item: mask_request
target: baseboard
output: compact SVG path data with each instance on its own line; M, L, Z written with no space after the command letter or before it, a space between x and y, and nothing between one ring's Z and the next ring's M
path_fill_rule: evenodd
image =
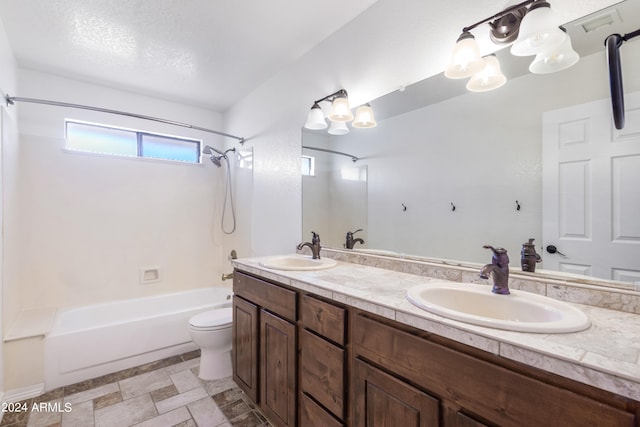
M45 389L45 384L41 383L16 389L10 390L4 393L2 403L12 403L17 402L35 397L40 395L44 393Z

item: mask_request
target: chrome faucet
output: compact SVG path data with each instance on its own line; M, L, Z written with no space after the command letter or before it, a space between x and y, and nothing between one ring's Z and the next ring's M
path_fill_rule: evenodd
M484 245L483 248L490 249L493 251L492 263L483 266L480 273L480 277L484 279L488 279L490 274L493 279L493 285L492 292L498 294L505 295L510 294L508 283L509 275L509 268L508 266L509 260L506 249L502 248L494 248L489 245Z
M303 242L297 245L297 249L300 250L307 245L311 249L312 253L312 259L320 259L320 252L321 248L320 241L320 236L312 230L312 242Z
M365 243L363 239L359 238L354 239L354 234L360 231L364 231L362 229L358 229L356 230L350 233L350 231L346 233L346 237L345 248L348 249L353 249L353 248L356 242L357 243L364 244Z

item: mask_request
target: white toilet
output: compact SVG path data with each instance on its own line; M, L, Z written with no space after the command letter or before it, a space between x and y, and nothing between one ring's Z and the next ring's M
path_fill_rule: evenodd
M189 331L193 341L201 349L199 377L204 380L213 380L231 376L232 372L231 354L232 342L232 307L227 307L207 311L197 314L190 318L189 323Z

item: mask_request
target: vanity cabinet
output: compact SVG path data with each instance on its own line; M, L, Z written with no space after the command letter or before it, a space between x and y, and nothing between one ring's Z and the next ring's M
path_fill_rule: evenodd
M400 425L433 426L548 426L638 426L636 402L523 365L440 337L363 312L359 311L353 316L352 333L354 357L354 427L392 427Z
M640 427L640 402L592 387L380 316L236 270L234 274L233 378L276 427L389 427L574 426L591 426Z
M234 316L232 360L234 381L260 408L273 424L278 427L296 426L296 377L297 373L296 308L296 292L266 281L236 271L234 275L234 291L233 310Z

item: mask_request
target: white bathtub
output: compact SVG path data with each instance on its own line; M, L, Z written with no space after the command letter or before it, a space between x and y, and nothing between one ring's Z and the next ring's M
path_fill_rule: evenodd
M45 389L49 390L124 369L197 349L191 340L188 328L188 320L194 314L218 307L231 306L232 287L225 285L170 294L105 303L59 311L50 332L45 336Z

